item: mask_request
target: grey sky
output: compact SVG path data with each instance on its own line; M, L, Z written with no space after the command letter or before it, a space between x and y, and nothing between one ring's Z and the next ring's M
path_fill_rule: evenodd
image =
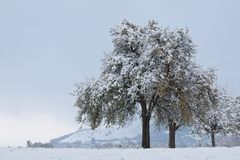
M124 18L141 25L146 24L148 20L154 19L158 21L160 25L172 27L189 27L191 35L194 41L198 46L197 61L205 67L213 66L218 69L219 80L219 84L228 88L230 94L236 95L240 95L240 86L239 82L240 76L239 67L240 51L240 5L239 1L222 0L205 0L199 1L181 0L171 0L165 1L155 0L123 0L119 1L109 0L96 1L90 0L81 1L79 0L41 0L37 1L27 0L8 0L6 1L0 0L0 114L0 124L1 128L0 137L0 146L5 145L25 145L25 141L29 139L36 141L48 141L49 139L75 130L78 126L74 120L77 111L73 108L74 98L68 94L74 89L73 84L76 82L83 81L88 77L95 77L99 74L101 63L104 53L111 51L112 47L111 38L109 32L110 28L120 23Z

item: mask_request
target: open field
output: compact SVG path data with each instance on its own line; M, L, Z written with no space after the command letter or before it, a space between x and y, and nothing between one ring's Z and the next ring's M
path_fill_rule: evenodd
M240 160L240 147L234 147L230 148L222 147L218 147L216 148L181 148L173 149L163 148L141 149L78 149L74 148L70 149L39 149L33 148L35 149L27 148L0 148L0 160Z

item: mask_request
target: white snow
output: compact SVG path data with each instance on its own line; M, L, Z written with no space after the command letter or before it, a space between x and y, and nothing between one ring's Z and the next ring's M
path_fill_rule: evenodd
M172 149L164 148L142 149L75 149L42 149L20 148L0 148L0 159L3 160L240 160L240 147L224 148L226 147L218 147L216 148L180 148Z

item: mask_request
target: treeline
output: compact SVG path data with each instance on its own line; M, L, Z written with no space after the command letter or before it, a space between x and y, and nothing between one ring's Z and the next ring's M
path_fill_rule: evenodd
M180 29L171 30L160 26L154 21L150 21L146 26L139 26L125 20L122 23L111 30L113 49L109 54L106 54L102 62L102 71L98 79L93 79L76 85L76 90L72 93L77 97L75 105L79 109L77 119L79 123L87 123L94 129L101 125L111 126L112 125L118 125L123 126L134 118L135 115L140 115L142 122L142 148L150 148L150 121L153 121L156 126L166 126L169 131L169 148L175 148L175 132L183 126L192 126L193 130L193 134L207 134L211 136L212 147L215 147L215 135L219 133L236 135L240 135L240 97L230 97L225 90L216 85L216 77L215 70L211 68L207 69L203 69L195 60L196 52L196 47L191 38L188 30Z
M38 142L32 143L29 139L27 142L27 147L30 148L54 148L52 144L48 143L44 143Z

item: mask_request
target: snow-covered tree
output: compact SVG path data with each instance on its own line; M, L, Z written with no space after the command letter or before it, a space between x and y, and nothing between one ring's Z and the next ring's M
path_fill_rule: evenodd
M156 107L156 118L155 120L157 125L163 125L168 127L169 133L169 145L168 143L169 148L175 148L175 136L176 132L181 126L190 124L193 115L201 110L202 113L205 109L205 108L196 107L196 102L204 101L204 100L209 93L209 90L205 87L209 83L214 81L214 73L212 69L205 71L195 64L194 61L189 61L192 59L183 60L177 56L175 59L172 59L172 63L167 65L167 70L164 83L161 83L159 87L159 95L160 99L158 103L158 107ZM180 66L185 69L178 70L175 68ZM169 68L173 69L169 73ZM200 91L203 96L200 96ZM200 99L203 98L203 100Z
M193 84L191 78L194 73L193 70L196 69L194 61L192 60L195 52L195 46L189 36L187 31L180 29L172 31L167 28L160 27L156 22L151 21L145 26L139 26L124 20L122 24L111 30L112 40L114 46L113 51L105 56L103 63L102 72L98 80L93 80L87 83L79 84L77 89L74 93L77 97L76 105L79 109L78 122L87 122L91 125L93 129L97 127L103 123L107 125L125 125L128 121L133 119L134 115L139 114L142 120L142 148L150 148L150 121L153 114L157 116L158 108L162 106L160 102L161 92L166 90L164 84L168 83L168 87L173 85L171 92L179 92L182 94L167 94L174 99L177 98L182 100L178 104L182 110L185 110L185 104L188 103L185 99L192 90L187 87L181 87L181 85L189 82L189 85ZM166 79L174 79L174 84L170 81L167 82Z
M225 110L226 118L227 116L226 121L225 132L230 135L239 136L240 134L240 97L228 97L227 106Z
M212 88L211 97L204 99L205 102L201 104L205 105L204 109L207 111L201 112L197 112L199 113L195 115L194 122L194 132L195 132L201 135L210 135L211 139L211 143L212 147L216 146L215 138L216 134L220 133L225 135L233 132L234 125L232 125L233 121L232 121L235 117L232 113L233 105L235 102L232 97L229 96L224 93L218 89L217 89L212 86L210 86L214 88Z

